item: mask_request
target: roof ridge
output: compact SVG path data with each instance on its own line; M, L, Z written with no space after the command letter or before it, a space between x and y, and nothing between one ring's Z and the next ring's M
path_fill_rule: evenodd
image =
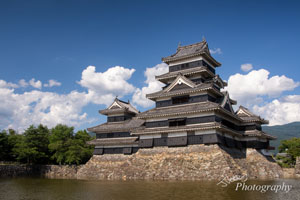
M181 49L187 48L195 46L202 44L208 43L205 41L200 41L202 42L198 42L196 43L183 46L179 46L178 49L180 48Z

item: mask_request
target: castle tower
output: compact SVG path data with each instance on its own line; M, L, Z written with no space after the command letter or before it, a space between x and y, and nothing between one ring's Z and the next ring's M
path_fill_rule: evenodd
M131 112L131 118L125 119L129 112L129 108L124 112L117 114L123 117L125 121L120 122L120 127L126 128L126 137L119 134L119 138L105 139L107 141L120 141L135 140L126 146L118 144L121 150L105 150L107 147L100 145L100 135L98 136L96 149L105 149L97 151L110 152L129 152L128 148L131 144L131 151L134 152L140 148L151 148L161 146L175 147L202 144L217 144L229 147L242 149L247 148L254 148L262 150L265 154L269 148L270 150L269 141L276 138L261 131L261 125L269 122L252 113L248 109L241 106L236 113L232 108L237 102L229 97L228 93L221 90L228 84L216 74L216 69L222 65L212 57L209 50L207 42L205 40L195 44L184 46L178 46L176 53L161 60L169 65L169 72L155 77L157 80L165 84L161 91L145 95L151 100L155 101L156 105L155 108L139 113L134 109L136 112ZM113 112L116 102L122 102L118 99L107 109L99 113L108 114L108 123L87 130L100 134L100 129L103 133L114 132L114 137L117 131L121 131L112 124L111 117L117 116ZM127 107L132 107L130 104L126 104ZM126 126L126 123L135 125ZM111 149L117 146L110 146ZM101 128L106 126L105 130Z
M99 111L99 113L107 116L107 122L94 127L88 128L88 131L96 133L96 139L93 140L87 143L95 146L94 155L108 154L128 154L135 153L138 149L138 137L129 135L131 130L140 126L145 122L139 119L133 118L140 112L135 108L128 102L123 101L115 98L114 102L107 108Z

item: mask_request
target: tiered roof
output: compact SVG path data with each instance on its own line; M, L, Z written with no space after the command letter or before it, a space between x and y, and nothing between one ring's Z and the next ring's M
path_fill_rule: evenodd
M163 127L147 128L143 127L137 128L132 131L132 135L141 135L154 134L171 133L175 133L185 131L186 131L207 130L219 128L221 128L221 124L217 122L212 122L210 123L200 124L180 126L176 127Z
M144 120L135 118L131 119L129 119L124 121L116 122L110 122L104 123L94 127L88 128L88 132L89 131L97 133L104 133L123 132L128 132L133 129L141 126L144 122Z
M161 91L149 94L146 95L146 97L150 99L154 99L164 97L168 97L181 95L192 94L199 92L205 91L209 90L218 95L222 96L222 93L215 88L213 83L201 83L203 84L199 84L192 88L185 88L172 91L168 91L165 89Z
M170 56L162 58L162 61L168 64L173 61L176 61L185 59L197 56L202 56L208 60L216 66L216 67L222 65L214 59L210 54L207 42L204 40L201 42L189 45L183 46L179 46L177 49L176 53Z
M157 76L155 76L156 80L163 82L165 82L169 79L175 78L179 75L177 74L181 74L185 76L191 75L199 73L204 73L210 77L214 77L216 75L210 71L209 71L207 67L203 66L198 66L200 67L190 68L178 71L170 72Z
M115 98L114 102L107 108L103 110L100 110L99 113L106 115L110 114L119 113L128 113L137 114L140 112L135 108L128 102L123 101L118 99L119 98Z
M177 105L164 107L154 108L144 112L141 113L136 117L141 119L152 118L161 117L174 116L178 116L182 115L198 113L212 111L217 109L221 106L220 105L216 103L208 101L204 102L185 104Z
M238 116L245 122L260 122L262 124L268 124L269 122L269 121L264 119L259 116L256 115L249 111L250 110L242 106L240 106L238 110L236 112L237 116Z
M99 139L95 139L91 141L87 142L87 143L91 145L102 146L120 145L138 144L138 140L137 142L138 137L124 137L120 138L111 138Z
M276 139L276 137L268 134L262 131L256 130L257 129L253 130L245 131L245 133L243 133L247 136L252 137L257 137L269 139L274 140Z

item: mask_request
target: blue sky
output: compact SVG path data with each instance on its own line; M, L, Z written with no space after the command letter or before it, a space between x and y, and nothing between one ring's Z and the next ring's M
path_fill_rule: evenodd
M155 73L166 66L157 66L161 61L161 57L167 56L175 52L179 41L183 45L199 42L204 35L211 50L218 51L212 55L223 64L217 71L224 80L228 80L232 76L231 83L240 84L234 75L240 73L246 86L251 80L249 73L254 77L260 77L259 81L279 87L284 89L263 88L260 93L256 93L248 96L257 100L250 102L238 94L233 94L250 108L265 117L274 118L274 124L279 124L295 121L299 115L290 114L291 110L300 109L299 65L300 23L300 1L294 1L31 1L0 1L0 80L5 81L2 87L0 101L0 120L0 129L11 127L18 129L32 123L37 123L41 117L45 117L44 122L50 126L54 123L48 122L56 116L46 119L49 112L55 110L59 112L64 106L53 107L49 99L43 109L36 114L37 105L43 101L44 95L68 95L73 91L87 95L89 89L99 94L81 104L69 99L71 104L76 104L71 114L78 114L74 123L69 123L73 118L61 122L76 126L77 129L89 127L103 122L105 118L100 116L97 111L106 107L100 101L99 95L117 95L111 89L103 88L98 79L93 83L83 79L83 71L89 66L96 66L94 74L104 72L116 66L122 66L125 72L121 75L125 82L134 87L120 95L124 100L131 99L137 88L147 87L145 72L146 68L154 68ZM291 115L284 119L279 119L271 115L275 108L277 113L285 112ZM60 82L60 86L43 87L50 80ZM252 69L245 72L241 70L241 64L252 64ZM270 73L268 78L260 76L264 69ZM22 119L21 115L17 116L18 111L24 111L26 122ZM28 85L21 87L19 82L22 78ZM151 107L147 107L135 104L141 111ZM288 107L283 112L277 109L283 106ZM33 79L32 83L37 87L31 87L29 81ZM62 100L57 105L64 101L65 96L60 96ZM37 81L41 81L41 87L38 87ZM31 99L21 102L24 97ZM125 71L134 68L134 72ZM12 86L7 83L12 83L19 86ZM99 88L95 89L95 84L99 84ZM91 68L88 73L93 76ZM279 107L274 101L281 103ZM87 74L86 79L92 80ZM273 77L274 82L269 80ZM33 93L38 90L39 94Z

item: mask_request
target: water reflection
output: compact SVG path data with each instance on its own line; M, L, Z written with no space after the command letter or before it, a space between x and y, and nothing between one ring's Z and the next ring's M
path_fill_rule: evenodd
M113 200L117 199L132 200L139 199L148 200L158 200L170 199L174 200L185 199L191 200L195 199L224 200L243 200L262 199L266 200L271 199L279 199L292 200L300 199L298 196L300 193L300 180L295 180L291 179L287 180L267 181L247 181L246 184L268 184L272 185L285 183L293 186L292 190L288 193L281 191L277 193L270 191L263 193L256 191L236 191L236 183L232 183L226 187L217 186L217 182L205 181L94 181L72 180L57 180L34 178L17 178L13 179L0 179L0 200L14 200L18 199L25 200L54 200L62 200L66 199L75 200Z

